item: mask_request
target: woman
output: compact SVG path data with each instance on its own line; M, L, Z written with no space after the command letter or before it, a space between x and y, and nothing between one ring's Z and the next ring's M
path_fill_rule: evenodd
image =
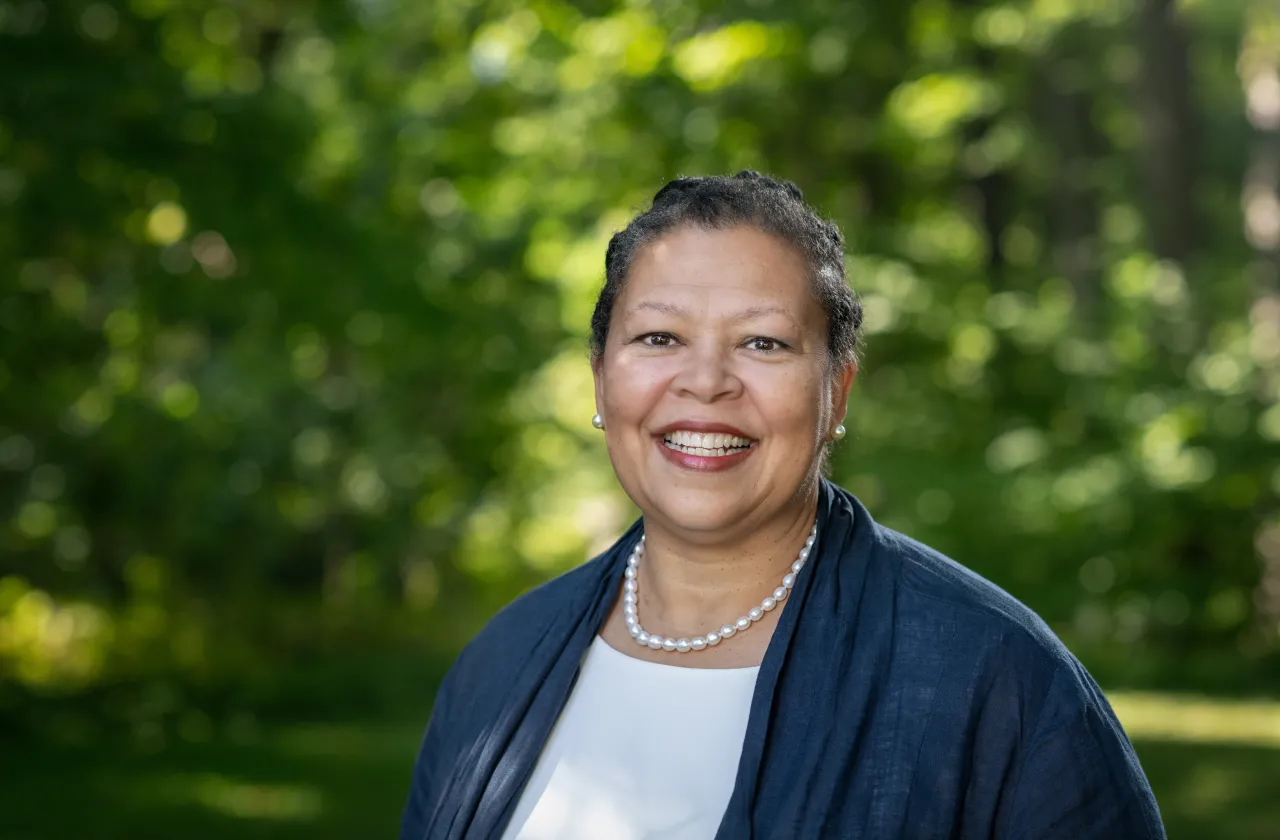
M1157 808L1130 744L1093 679L1035 615L996 587L919 543L877 524L851 494L820 478L827 447L843 435L847 396L854 377L861 310L845 282L842 236L808 207L796 186L746 171L735 176L678 179L657 192L652 206L610 241L605 283L593 317L592 352L597 416L616 475L644 516L603 555L520 598L495 617L460 656L441 689L419 754L401 838L721 840L745 838L987 838L1031 840L1164 837Z

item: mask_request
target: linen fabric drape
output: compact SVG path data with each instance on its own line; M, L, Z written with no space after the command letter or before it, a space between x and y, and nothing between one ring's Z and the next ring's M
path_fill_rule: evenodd
M1152 840L1165 837L1154 798L1128 740L1098 686L1042 621L1007 593L926 546L878 524L852 495L824 479L819 492L818 539L776 628L759 672L734 788L715 840L838 838L960 840ZM604 554L523 596L498 614L462 653L443 683L416 762L400 840L497 840L573 687L581 661L618 595L626 558L642 530L638 521Z

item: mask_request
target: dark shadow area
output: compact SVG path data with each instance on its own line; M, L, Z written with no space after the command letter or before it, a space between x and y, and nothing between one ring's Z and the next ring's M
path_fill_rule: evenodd
M270 733L251 743L237 743L223 736L202 744L175 744L157 753L110 752L93 749L28 749L6 757L0 775L5 804L0 811L0 835L8 840L97 840L166 838L338 838L395 836L421 729L416 724L391 727L294 727Z
M338 838L395 836L420 730L417 724L293 727L265 733L255 741L240 744L222 736L203 744L177 743L155 753L101 751L92 749L26 749L7 757L0 774L5 804L0 813L0 835L9 840L157 840L180 836L194 840L231 837L325 840ZM1280 835L1280 804L1275 781L1280 778L1280 749L1143 741L1136 746L1160 803L1170 840L1272 840Z
M1170 840L1272 840L1280 835L1280 749L1148 741L1140 741L1135 745L1157 798Z

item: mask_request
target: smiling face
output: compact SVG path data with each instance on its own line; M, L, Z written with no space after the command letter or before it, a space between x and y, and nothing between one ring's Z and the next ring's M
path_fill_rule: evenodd
M756 526L800 503L816 480L822 447L844 415L844 407L855 370L853 364L833 373L828 356L826 314L810 292L804 259L786 242L747 226L716 231L684 226L643 247L632 264L615 306L603 354L594 364L597 408L605 421L608 452L622 486L648 519L692 535Z

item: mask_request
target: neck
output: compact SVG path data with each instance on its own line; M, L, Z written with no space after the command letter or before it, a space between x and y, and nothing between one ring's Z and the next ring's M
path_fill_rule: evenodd
M705 533L693 535L646 519L645 556L640 568L639 591L642 620L647 626L662 626L667 634L698 635L727 622L731 623L778 587L783 576L788 573L813 525L816 514L817 483L798 494L793 503L767 520L709 540Z

